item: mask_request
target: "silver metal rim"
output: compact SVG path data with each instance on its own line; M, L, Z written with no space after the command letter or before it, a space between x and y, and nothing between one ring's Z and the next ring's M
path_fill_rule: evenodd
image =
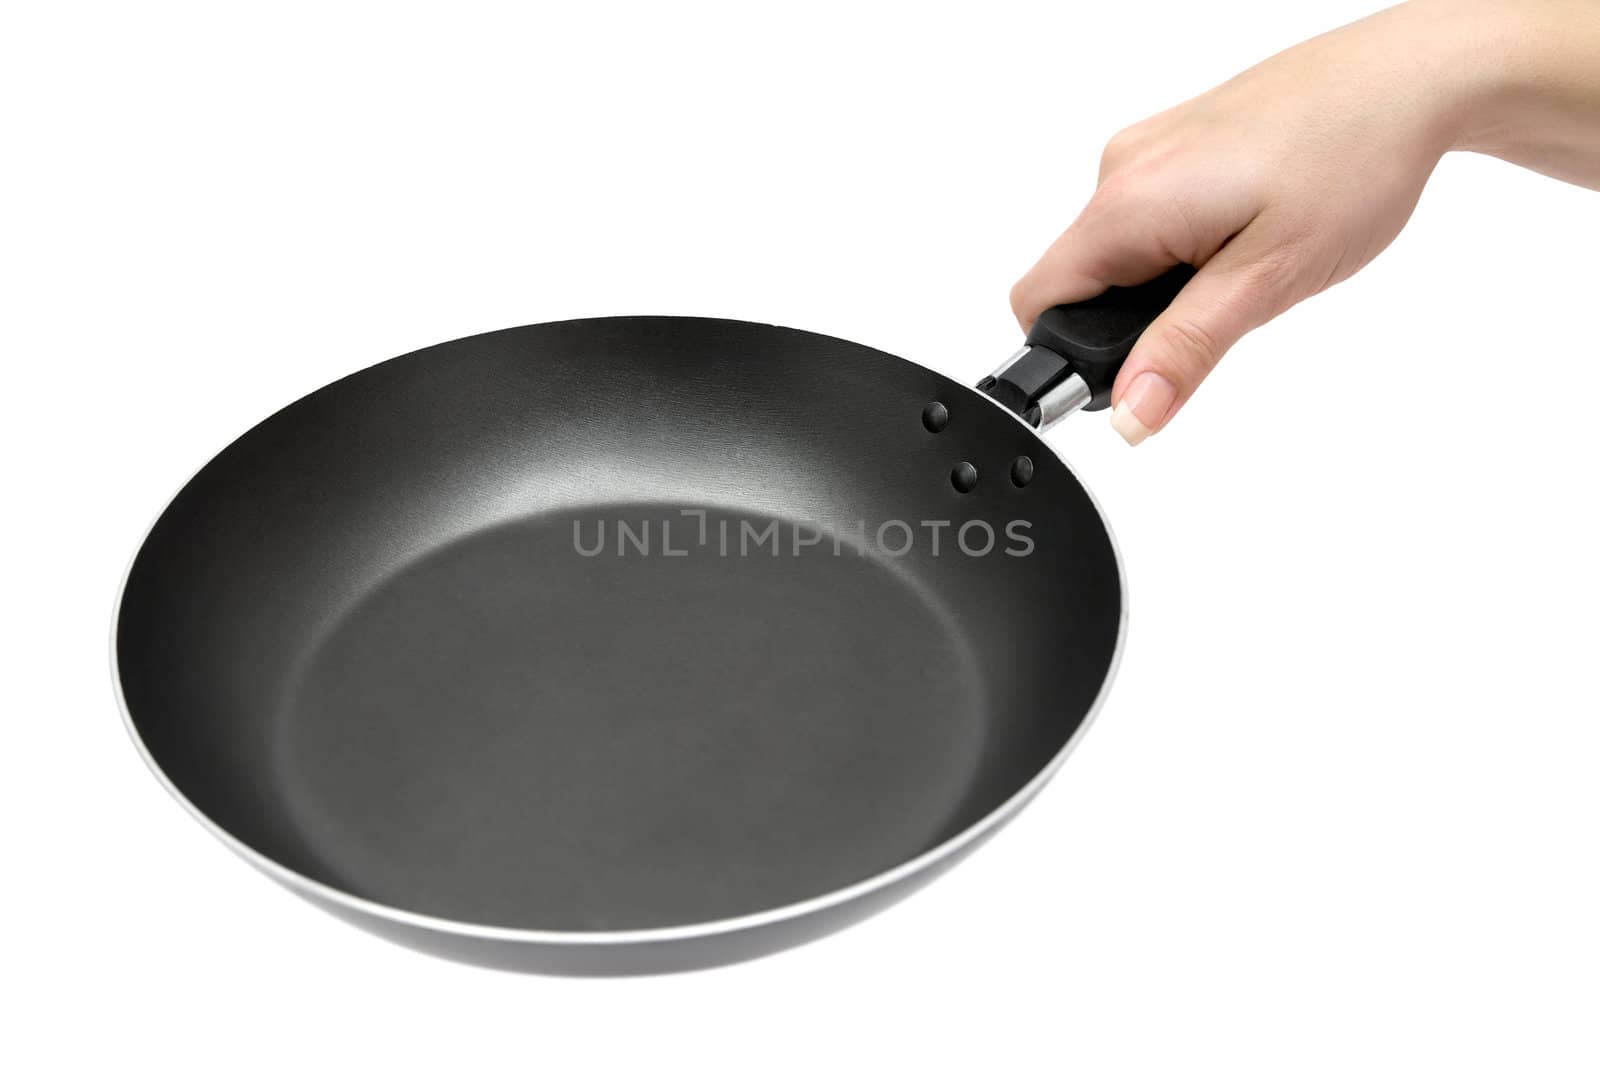
M116 642L121 605L133 565L156 523L179 493L210 461L209 457L152 518L122 574L113 607L109 645L112 684L122 723L145 765L178 804L233 852L264 873L303 895L386 921L427 931L497 942L557 946L607 945L618 946L710 938L775 925L821 912L873 894L948 860L1011 819L1040 792L1078 745L1103 706L1119 668L1125 644L1129 611L1127 578L1122 554L1103 508L1086 484L1077 479L1106 531L1116 563L1121 599L1117 633L1112 658L1102 685L1083 720L1051 760L1016 793L965 830L925 852L883 872L834 891L780 907L724 919L667 927L614 931L553 931L474 924L388 906L338 889L300 873L256 851L211 820L168 777L147 748L133 721L120 679ZM1022 419L980 391L947 379L990 403L1031 432L1077 478L1066 458Z

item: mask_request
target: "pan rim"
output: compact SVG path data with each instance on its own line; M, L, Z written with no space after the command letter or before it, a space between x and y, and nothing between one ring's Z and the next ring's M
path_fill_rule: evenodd
M112 687L122 724L145 766L180 807L236 855L267 876L315 903L331 905L379 920L434 933L492 942L555 946L619 946L690 941L740 933L790 922L868 897L956 857L1015 817L1047 784L1081 742L1106 701L1124 654L1129 614L1126 566L1112 527L1097 497L1048 438L993 398L926 365L876 348L871 351L908 363L990 403L1025 428L1074 477L1104 529L1116 566L1120 598L1113 652L1101 685L1083 718L1050 760L1014 793L959 833L888 869L828 892L773 908L688 924L620 930L584 931L547 930L473 923L391 906L337 888L284 865L251 847L215 822L171 780L148 749L134 721L122 686L117 642L122 605L135 563L158 522L192 480L233 442L212 453L163 504L140 537L119 581L111 618L109 648ZM717 320L838 338L791 327L723 319ZM335 382L368 369L360 368Z

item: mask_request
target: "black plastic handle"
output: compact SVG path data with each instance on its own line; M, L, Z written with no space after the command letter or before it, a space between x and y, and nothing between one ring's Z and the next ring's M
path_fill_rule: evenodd
M1091 388L1091 399L1084 410L1101 410L1109 406L1110 394L1115 378L1142 333L1169 306L1196 270L1182 263L1153 280L1133 287L1111 287L1100 295L1082 302L1051 307L1040 315L1027 335L1027 345L1045 349L1061 358Z

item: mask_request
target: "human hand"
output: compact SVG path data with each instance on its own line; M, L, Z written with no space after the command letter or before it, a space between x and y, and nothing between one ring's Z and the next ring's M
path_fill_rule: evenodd
M1478 148L1575 180L1600 179L1600 2L1559 0L1513 5L1452 0L1415 0L1291 48L1189 102L1119 132L1104 149L1097 190L1081 214L1012 290L1012 306L1025 330L1046 307L1089 298L1108 286L1140 283L1182 261L1202 268L1143 336L1120 373L1112 394L1113 426L1133 445L1164 427L1238 338L1300 301L1354 274L1390 243L1405 225L1437 161L1451 148Z

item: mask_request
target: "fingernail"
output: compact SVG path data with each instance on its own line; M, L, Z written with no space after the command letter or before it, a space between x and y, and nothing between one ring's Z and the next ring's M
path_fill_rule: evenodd
M1131 445L1137 445L1151 435L1160 426L1176 397L1176 388L1165 378L1154 372L1147 371L1137 376L1127 389L1113 411L1110 425Z

